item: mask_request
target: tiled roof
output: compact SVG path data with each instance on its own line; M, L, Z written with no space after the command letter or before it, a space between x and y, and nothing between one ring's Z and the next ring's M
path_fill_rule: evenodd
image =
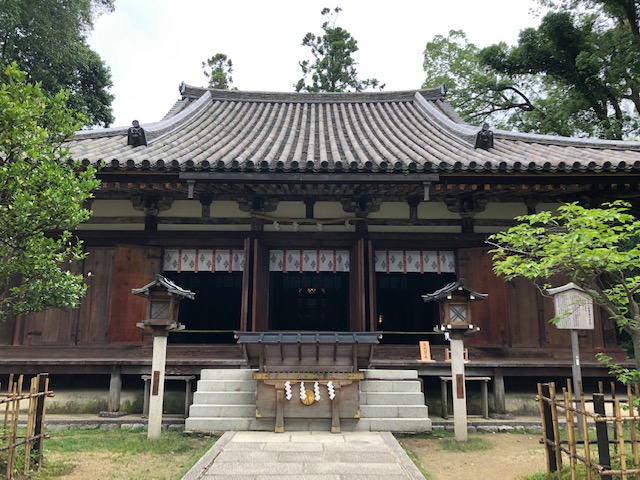
M73 158L92 164L104 161L108 169L237 171L394 172L410 171L425 172L588 172L640 172L640 142L607 141L526 134L494 130L494 147L487 150L473 148L479 128L465 124L444 100L444 91L440 89L396 92L316 94L225 91L204 89L182 85L182 96L163 121L143 126L149 145L132 148L127 143L127 127L80 131L69 143Z

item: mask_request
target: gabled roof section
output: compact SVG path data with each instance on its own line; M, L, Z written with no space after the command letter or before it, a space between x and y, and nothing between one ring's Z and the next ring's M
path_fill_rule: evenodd
M180 287L172 281L162 275L158 274L153 281L142 287L136 289L132 289L132 294L137 295L148 295L151 288L160 286L166 289L170 293L184 298L195 299L195 293L189 290L184 289Z
M484 300L488 298L488 294L479 293L464 285L464 279L460 279L455 282L450 283L432 293L428 294L422 295L424 302L439 300L447 297L454 292L465 292L468 296L470 300Z
M69 143L72 156L86 164L105 162L107 169L147 170L267 172L271 171L404 173L487 172L640 172L640 143L605 141L493 131L494 147L487 150L473 148L480 128L464 123L445 101L445 88L401 92L303 93L243 92L200 88L182 84L180 88L181 97L161 122L144 125L148 145L133 148L127 145L127 127L80 131Z

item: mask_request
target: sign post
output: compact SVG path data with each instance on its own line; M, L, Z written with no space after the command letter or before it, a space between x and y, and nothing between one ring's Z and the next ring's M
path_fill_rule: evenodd
M569 329L571 334L572 358L572 371L574 394L574 398L576 401L576 406L579 405L582 383L579 348L578 330L594 330L594 321L593 302L592 298L579 287L572 282L563 286L547 289L548 293L554 297L555 316L560 318L556 326L560 329ZM581 412L578 416L578 425L580 433L584 435L582 424Z

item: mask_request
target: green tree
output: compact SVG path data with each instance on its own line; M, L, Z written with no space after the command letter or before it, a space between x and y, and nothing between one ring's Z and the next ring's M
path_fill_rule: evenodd
M512 47L502 43L482 49L477 48L464 50L467 62L477 64L479 72L465 70L451 60L453 84L448 85L460 97L456 101L464 105L480 102L477 111L488 116L488 121L519 130L549 134L592 136L610 139L635 138L639 135L640 105L640 40L638 18L640 3L626 0L540 0L540 4L549 10L542 19L539 27L521 30L518 44ZM428 46L425 52L425 65L448 60L438 49ZM504 86L510 94L517 90L521 95L508 95L496 103L493 91L505 92ZM478 75L487 77L485 88L477 79ZM482 88L479 90L461 90L469 86ZM428 77L425 86L433 86L433 81Z
M598 208L585 208L576 203L565 204L559 207L556 213L546 211L535 214L517 217L519 224L506 231L490 236L488 242L493 248L494 271L509 280L522 276L535 282L544 293L552 277L559 275L580 287L610 315L620 329L628 333L634 345L636 370L640 370L640 245L637 240L640 235L640 221L629 213L629 204L618 200Z
M69 106L85 114L91 125L109 126L113 121L111 106L113 95L108 91L112 84L110 72L99 55L87 45L87 35L92 29L95 16L113 10L113 0L0 0L0 72L14 62L34 80L40 82L43 90L52 95L62 89L71 91Z
M204 71L204 75L208 80L208 88L229 90L232 84L233 65L232 60L228 58L226 54L218 53L201 63Z
M362 80L358 79L356 67L357 63L352 56L358 49L357 42L348 31L335 25L340 8L336 7L332 12L329 8L325 8L320 12L327 19L322 25L323 34L318 36L310 32L303 37L302 45L311 49L313 61L305 60L299 62L303 72L303 76L294 86L296 91L319 92L336 92L361 91L371 88L384 88L376 78Z
M82 126L78 115L66 105L70 94L64 90L48 98L39 84L28 83L26 74L13 63L3 71L0 86L0 321L20 313L44 310L48 308L75 308L85 291L82 275L74 275L65 266L84 257L81 242L73 237L72 230L80 223L88 218L91 213L82 206L99 183L92 168L80 169L78 164L70 161L68 150L62 143Z
M483 123L487 121L498 127L509 128L507 112L514 115L516 111L530 111L534 109L531 98L534 94L530 85L526 84L526 79L520 77L517 82L511 76L501 75L482 63L480 55L481 49L474 44L469 42L464 32L459 30L451 30L447 36L438 35L426 44L423 67L427 79L422 87L428 88L444 84L449 88L447 100L468 123Z

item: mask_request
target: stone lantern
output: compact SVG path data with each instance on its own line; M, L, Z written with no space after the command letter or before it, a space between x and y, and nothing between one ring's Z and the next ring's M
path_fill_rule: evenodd
M422 295L424 301L439 301L441 324L435 329L448 335L451 351L451 379L453 391L454 428L456 441L467 441L467 419L466 396L464 364L465 359L463 338L466 333L472 333L481 330L473 322L471 311L471 301L487 299L488 295L476 292L464 285L464 280L460 279L430 294Z
M156 275L155 279L147 285L137 289L132 289L132 294L137 295L148 296L147 318L135 325L140 328L151 328L153 337L153 351L150 388L148 426L148 439L160 439L162 419L167 339L170 331L180 330L185 327L178 322L179 302L184 298L194 299L196 293L183 289L162 275Z

